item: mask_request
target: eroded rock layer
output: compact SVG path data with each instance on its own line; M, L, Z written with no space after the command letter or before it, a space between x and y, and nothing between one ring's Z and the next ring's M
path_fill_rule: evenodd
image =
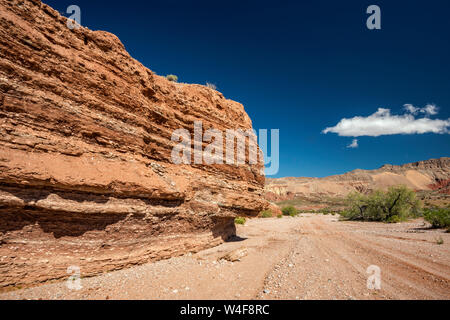
M154 74L137 61L131 58L118 38L109 33L81 28L71 30L67 26L67 19L40 1L14 1L0 0L0 288L30 284L67 277L68 266L78 266L84 276L211 247L233 235L235 230L233 220L236 215L255 215L268 204L262 199L264 180L261 161L255 165L174 165L170 159L175 142L170 141L174 130L183 128L193 132L193 121L203 121L203 129L250 129L252 124L242 105L227 99L220 93L204 86L174 83Z

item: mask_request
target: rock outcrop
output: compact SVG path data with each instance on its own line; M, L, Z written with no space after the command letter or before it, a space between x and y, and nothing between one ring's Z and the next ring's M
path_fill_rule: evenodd
M448 182L450 178L450 158L444 157L438 159L434 159L401 165L385 165L378 169L374 170L364 170L358 169L341 175L337 175L321 178L292 177L272 179L267 178L266 185L266 198L271 201L278 201L292 199L299 197L319 198L324 196L337 197L341 197L346 196L349 192L356 191L366 193L376 189L385 189L391 186L400 185L405 185L415 190L438 190L442 189L442 193L448 193Z
M201 85L174 83L153 73L129 55L117 37L107 32L90 30L83 27L71 30L67 26L67 19L48 6L36 0L24 1L0 0L0 288L31 284L68 277L67 267L78 266L84 276L195 251L216 245L234 234L234 218L238 215L255 216L268 205L263 198L263 163L236 165L174 164L171 160L171 153L176 142L170 141L174 130L182 128L192 133L194 121L203 121L203 129L250 129L252 124L242 105L224 98L221 93Z

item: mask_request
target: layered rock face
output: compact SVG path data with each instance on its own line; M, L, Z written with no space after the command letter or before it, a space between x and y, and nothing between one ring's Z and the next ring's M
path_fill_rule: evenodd
M68 266L78 266L83 276L200 250L217 244L235 234L233 219L238 215L256 215L268 205L262 197L264 182L263 163L237 165L173 164L170 154L177 143L171 140L173 131L182 128L192 133L195 121L203 121L203 129L250 129L252 124L242 105L227 99L220 93L204 86L174 83L156 75L129 56L119 39L112 34L80 28L71 30L66 25L67 19L40 1L0 1L0 288L32 284L48 280L66 278Z
M439 159L434 159L401 165L385 165L378 169L374 170L361 170L359 169L340 175L331 176L323 178L305 178L301 177L297 178L293 177L273 179L267 179L266 184L266 198L273 201L292 199L298 196L319 198L324 196L339 197L346 196L349 192L356 191L366 193L378 189L385 189L391 186L400 185L405 185L415 190L440 190L444 193L448 193L448 187L450 176L450 158L443 157Z

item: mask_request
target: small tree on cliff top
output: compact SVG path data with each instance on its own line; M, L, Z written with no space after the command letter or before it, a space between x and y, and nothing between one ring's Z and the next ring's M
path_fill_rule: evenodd
M171 75L167 75L166 78L168 80L174 82L178 82L178 77L175 75L169 74Z

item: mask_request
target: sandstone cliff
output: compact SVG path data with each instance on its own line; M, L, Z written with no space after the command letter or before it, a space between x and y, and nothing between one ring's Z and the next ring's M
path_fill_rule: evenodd
M211 247L233 235L235 231L233 220L236 215L255 215L268 204L262 199L264 180L261 170L264 165L176 165L171 162L172 141L171 136L174 130L184 128L192 132L194 121L203 120L203 129L251 128L252 124L242 105L227 99L219 92L200 85L174 83L154 74L137 61L131 58L118 38L106 32L82 28L71 30L66 25L67 19L40 1L14 1L0 0L0 288L68 277L67 267L78 266L84 276Z
M358 169L341 175L337 175L321 178L316 178L292 177L273 179L267 179L266 184L266 198L272 201L292 199L298 196L305 197L314 197L319 198L324 196L339 197L343 197L352 191L367 192L377 189L385 189L390 186L401 185L405 185L415 190L434 190L441 189L443 193L448 193L448 187L450 176L450 158L434 159L401 165L385 165L378 169L374 170L364 170Z

